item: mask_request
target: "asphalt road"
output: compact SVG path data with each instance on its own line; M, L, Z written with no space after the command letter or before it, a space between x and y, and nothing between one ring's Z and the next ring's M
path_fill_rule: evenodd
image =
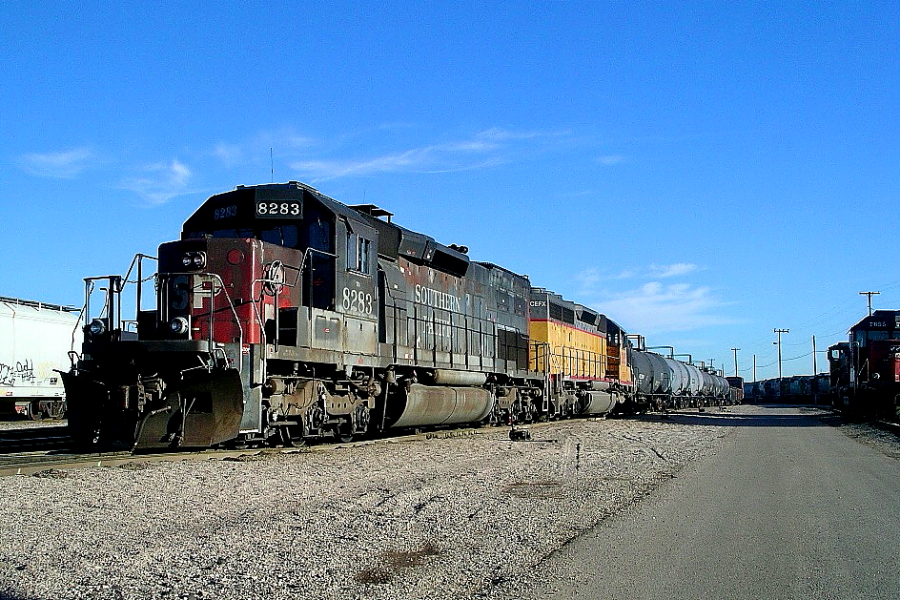
M740 425L717 452L688 467L644 501L580 537L549 558L542 567L548 581L537 587L517 590L522 598L549 599L805 599L900 599L900 459L858 442L802 408L732 407L727 416L714 414L674 418L695 420L697 426L726 419Z

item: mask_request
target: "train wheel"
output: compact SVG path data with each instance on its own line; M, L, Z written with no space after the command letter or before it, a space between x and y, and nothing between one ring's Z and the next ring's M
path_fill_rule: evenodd
M308 436L308 428L304 417L300 417L297 427L288 427L288 433L294 447L302 447L307 445Z
M352 428L355 434L358 434L364 437L368 432L371 421L371 410L366 404L359 404L353 412L352 423Z
M291 441L285 427L277 427L266 439L266 443L268 446L273 448L281 446L287 447L291 445Z
M336 435L338 439L341 443L350 443L355 440L355 436L353 432L354 428L354 423L351 421L350 423L338 425L336 431Z
M303 434L303 427L298 427L286 426L280 428L279 435L281 443L284 447L301 447L306 445L306 440Z

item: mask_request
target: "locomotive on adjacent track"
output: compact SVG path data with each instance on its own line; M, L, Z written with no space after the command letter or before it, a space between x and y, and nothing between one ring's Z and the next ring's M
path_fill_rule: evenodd
M744 383L745 398L754 402L767 403L812 404L828 404L831 398L829 373L820 373L816 375L796 375L788 377L774 378Z
M488 423L520 423L541 419L680 405L723 403L731 398L727 382L719 375L667 359L646 370L640 357L659 356L634 349L619 325L598 312L531 285L528 278L491 263L471 261L465 247L443 244L393 223L392 214L372 204L347 206L300 182L239 187L208 198L184 224L179 240L160 245L155 279L156 307L144 311L138 283L134 321L122 320L123 293L129 277L86 278L86 326L83 353L65 377L73 437L84 444L146 449L206 447L233 441L291 444L318 437L348 438L390 430ZM100 279L105 295L96 319L91 313L91 296ZM138 257L138 282L144 257Z
M849 329L849 341L829 346L828 353L830 369L830 391L833 405L840 410L860 416L897 420L900 415L900 310L876 310Z

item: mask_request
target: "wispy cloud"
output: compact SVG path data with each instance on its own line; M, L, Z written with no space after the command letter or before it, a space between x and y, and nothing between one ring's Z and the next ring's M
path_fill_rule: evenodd
M425 172L430 173L468 170L496 165L503 162L500 157L489 158L483 157L477 160L472 160L471 154L484 153L484 149L466 148L455 146L430 146L358 160L315 160L294 162L290 167L316 180L324 180L347 176L357 176L388 172ZM465 158L459 154L470 154Z
M578 297L584 299L587 304L609 315L629 330L646 335L676 331L687 331L707 326L727 324L737 322L721 314L721 310L730 304L718 297L713 287L684 282L665 283L661 280L683 277L703 271L703 267L690 263L675 263L667 265L652 265L615 271L593 267L576 274L575 278L579 285ZM622 289L628 280L633 282L628 289Z
M221 142L216 144L213 150L213 155L218 159L227 167L234 167L244 161L245 151L241 145L237 144L232 144Z
M307 150L316 144L315 138L300 134L291 128L283 128L259 132L245 140L239 141L220 141L213 146L211 154L227 168L232 168L246 163L257 164L263 161L268 162L271 150L276 156L298 152L300 150Z
M654 264L644 267L634 267L624 268L617 271L605 270L595 267L588 268L575 275L575 279L580 283L582 290L586 293L591 293L602 283L641 278L646 279L660 279L678 277L704 270L704 268L693 263L675 263L667 265L660 265Z
M278 151L302 149L308 148L312 146L316 143L316 139L296 132L293 128L288 127L284 128L259 132L251 142L252 147L273 148Z
M513 140L528 140L542 138L558 137L567 135L566 131L543 130L521 131L513 131L495 127L477 133L475 137L482 140L487 140L497 142L503 142Z
M329 159L304 159L295 161L288 166L305 176L319 181L349 176L359 176L387 172L413 172L436 173L452 172L492 167L513 160L513 155L524 147L536 144L541 139L562 136L565 132L541 131L530 131L516 132L494 127L477 133L468 139L424 146L368 157Z
M366 159L348 160L322 160L300 161L293 163L290 167L318 178L334 178L351 175L366 175L371 173L418 169L427 164L434 164L435 147L426 147Z
M690 263L676 263L668 265L650 265L649 270L651 276L662 278L667 278L681 276L700 270L698 265Z
M712 288L682 283L667 285L657 282L648 282L635 289L615 293L602 300L602 305L597 307L631 329L646 335L677 331L685 331L708 326L730 324L737 321L716 312L728 304L718 298Z
M19 166L29 174L45 177L68 179L76 177L86 170L97 165L101 162L96 153L90 147L81 147L66 151L45 153L28 153L19 158Z
M139 174L122 181L121 187L137 193L153 205L163 204L174 198L191 192L188 186L193 174L190 168L176 159L169 162L163 162L147 165L139 169Z
M606 279L606 278L600 269L592 267L578 273L576 273L575 278L583 289L591 290L593 289Z
M597 162L605 166L612 166L617 165L622 163L626 160L625 156L621 155L605 155L597 158Z

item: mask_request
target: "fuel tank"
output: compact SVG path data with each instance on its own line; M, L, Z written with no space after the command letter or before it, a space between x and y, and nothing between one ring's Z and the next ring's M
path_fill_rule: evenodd
M490 413L494 405L494 398L491 392L482 388L474 387L410 384L408 389L402 385L400 393L391 395L387 409L387 427L392 428L404 428L481 422Z
M580 395L581 405L580 415L599 415L606 414L612 411L617 403L617 396L605 391L585 391Z

